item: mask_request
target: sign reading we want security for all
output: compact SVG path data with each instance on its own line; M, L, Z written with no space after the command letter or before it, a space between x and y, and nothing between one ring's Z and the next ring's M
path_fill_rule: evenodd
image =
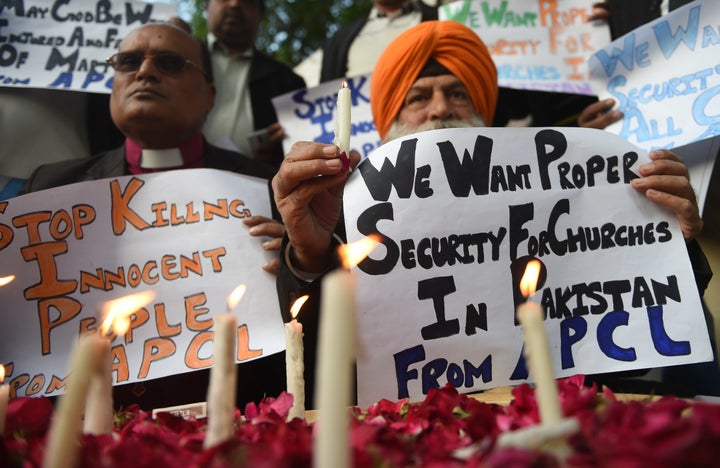
M698 293L681 230L672 212L649 201L630 185L638 166L650 160L637 147L611 134L593 129L476 128L427 131L387 143L370 154L351 175L343 197L348 241L355 241L377 232L382 242L355 270L358 284L358 402L362 407L380 399L423 398L429 389L451 383L465 392L521 382L529 378L522 354L522 331L515 319L515 308L523 299L517 287L525 264L533 256L545 265L546 279L530 299L543 305L556 377L656 367L712 360L712 353Z
M274 255L261 247L263 239L251 237L241 219L253 215L271 216L269 192L266 180L210 169L195 169L93 181L32 193L0 203L0 277L16 276L14 280L0 289L0 360L6 367L12 393L20 396L55 395L63 392L68 372L68 358L79 335L96 331L101 324L100 309L104 302L140 292L153 291L154 301L132 314L130 330L112 341L113 377L115 384L136 382L206 368L212 365L213 316L227 311L226 298L242 283L247 289L240 303L231 310L238 318L236 357L239 362L254 359L284 350L284 338L274 276L261 269Z
M107 58L117 51L118 45L128 32L148 22L165 21L176 14L175 5L123 0L4 0L0 2L0 86L46 88L105 93L110 93L114 72L106 62Z

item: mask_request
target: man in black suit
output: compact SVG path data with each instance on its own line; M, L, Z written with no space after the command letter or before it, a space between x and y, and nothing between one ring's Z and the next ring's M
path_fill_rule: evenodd
M202 132L211 143L231 143L238 151L279 168L283 158L282 140L285 136L272 104L272 98L305 87L305 82L286 65L257 50L254 45L264 13L264 0L209 0L206 4L208 35L207 47L210 56L211 68L217 88L217 104L209 115Z
M208 71L210 66L203 59L202 44L183 29L169 23L151 23L132 31L120 44L118 52L108 59L115 72L110 101L112 120L126 137L123 146L87 159L66 161L40 166L26 183L24 191L29 192L84 181L175 169L209 167L269 179L275 172L272 167L238 153L220 149L206 142L201 133L203 123L215 100L215 89ZM115 405L125 407L136 402L144 409L205 401L209 371L201 370L140 383L117 386L114 390ZM285 388L284 353L241 364L239 373L246 376L237 392L237 404L241 406L250 401L259 401L264 395L276 396ZM246 224L253 226L252 235L273 237L278 246L285 229L279 222L254 215Z
M418 0L373 0L373 5L368 14L347 24L337 31L326 43L323 48L322 64L320 74L320 82L351 76L371 73L375 62L387 45L404 30L421 22L438 19L438 6L429 6Z

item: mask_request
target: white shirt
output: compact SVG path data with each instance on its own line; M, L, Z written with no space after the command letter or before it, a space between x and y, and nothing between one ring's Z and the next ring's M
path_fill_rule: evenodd
M208 38L214 82L217 92L213 109L209 114L203 128L203 134L210 143L227 148L228 139L238 151L251 157L252 151L247 138L254 129L251 98L249 90L249 73L252 55L252 50L238 56L229 56L225 48L220 44L215 36L209 33Z
M375 65L379 57L384 50L396 37L409 28L420 23L422 18L421 12L416 9L409 13L403 14L402 9L388 15L379 15L379 11L373 6L370 12L367 22L353 41L348 52L348 67L347 76L354 76L372 73Z

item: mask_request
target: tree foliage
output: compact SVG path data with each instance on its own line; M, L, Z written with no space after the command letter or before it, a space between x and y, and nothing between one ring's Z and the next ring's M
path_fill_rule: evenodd
M265 17L256 42L258 48L279 60L294 66L323 45L326 40L341 26L369 11L373 0L265 0ZM203 39L207 33L204 13L206 0L173 0L179 7L180 15L192 25L195 35Z

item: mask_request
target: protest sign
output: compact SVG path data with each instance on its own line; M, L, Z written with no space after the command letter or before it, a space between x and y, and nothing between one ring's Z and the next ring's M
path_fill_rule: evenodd
M176 14L175 6L163 3L148 3L139 1L103 0L10 0L0 2L0 85L11 87L47 88L104 93L110 92L114 72L106 62L107 58L117 51L117 47L128 32L151 21L164 21Z
M530 300L543 304L556 377L655 367L712 360L712 353L697 289L681 231L673 213L651 202L628 184L648 158L636 147L609 133L590 129L508 129L475 128L427 131L395 140L375 150L351 175L344 192L344 209L348 242L379 232L383 241L357 268L358 352L358 402L362 406L382 398L421 398L431 388L450 382L463 392L523 382L529 377L522 356L522 331L515 319L515 306L524 300L517 288L524 264L533 256L543 262L547 274Z
M498 84L503 87L582 94L593 94L587 71L587 58L610 41L609 29L606 24L595 24L586 22L592 11L592 2L577 0L460 0L440 7L439 18L455 20L473 29L486 44L498 70Z
M129 383L206 368L212 365L213 316L227 311L226 299L237 286L244 283L248 289L239 304L231 310L238 318L236 358L241 362L284 350L283 328L273 275L261 269L274 253L262 250L263 239L250 236L241 219L253 215L271 216L268 186L266 180L210 169L195 169L99 180L36 192L0 203L0 277L15 276L15 280L0 288L0 359L11 371L7 379L16 395L56 395L64 390L69 355L78 335L98 329L100 303L139 292L152 291L156 295L151 304L132 315L130 331L112 341L114 383Z
M293 143L297 141L311 141L327 143L333 143L337 113L336 108L337 94L341 87L342 81L346 81L351 92L351 131L350 148L358 151L364 157L381 143L373 120L369 102L370 76L360 76L326 82L316 87L298 90L274 98L272 102L287 136L283 142L285 154L288 153Z
M627 34L595 53L589 60L593 86L601 99L612 97L617 103L618 109L624 113L624 119L606 128L646 150L661 148L672 148L717 135L720 131L720 65L718 59L720 48L720 3L708 0L697 0Z

